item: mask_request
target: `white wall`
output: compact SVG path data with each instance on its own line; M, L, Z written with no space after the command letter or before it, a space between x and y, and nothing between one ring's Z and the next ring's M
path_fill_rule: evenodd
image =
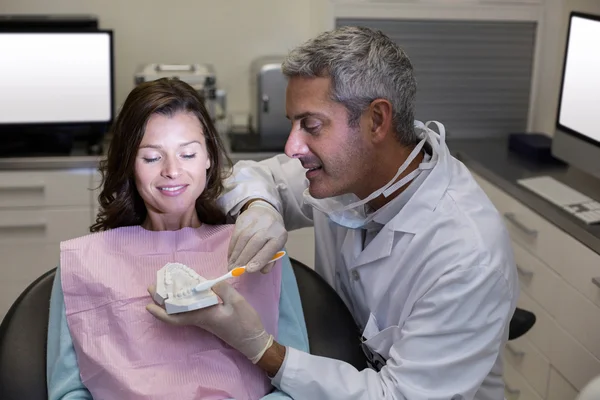
M253 58L266 54L283 53L320 31L333 25L331 0L175 0L171 1L139 0L1 0L0 13L90 13L98 15L102 27L115 29L115 41L117 105L121 104L133 85L133 74L140 64L155 62L175 63L210 62L215 66L220 84L228 93L228 109L231 113L243 115L249 113L249 64ZM537 71L537 81L532 93L534 105L530 129L553 134L568 14L571 9L600 14L600 0L544 0L543 15ZM439 9L435 4L430 6Z
M170 63L212 63L215 67L221 87L228 91L228 111L245 113L249 112L249 66L252 59L259 56L276 53L286 53L289 49L310 37L310 3L306 0L86 0L1 0L0 13L59 14L96 14L102 28L115 29L116 104L120 106L133 86L133 75L140 64L155 62Z

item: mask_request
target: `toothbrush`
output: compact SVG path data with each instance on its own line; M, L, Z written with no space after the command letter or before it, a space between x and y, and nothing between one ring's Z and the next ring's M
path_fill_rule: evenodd
M233 269L226 274L220 277L210 280L205 281L199 284L192 288L192 292L196 293L208 290L213 286L218 283L227 279L234 277L238 277L246 272L246 266L242 266ZM287 253L284 251L278 251L275 255L269 262L273 262L278 260L283 257Z

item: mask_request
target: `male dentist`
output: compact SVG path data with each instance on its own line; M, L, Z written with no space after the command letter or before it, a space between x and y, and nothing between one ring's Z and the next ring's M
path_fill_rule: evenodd
M504 398L501 356L518 296L518 281L509 238L500 216L463 164L451 156L445 142L445 128L437 122L424 124L413 121L416 87L411 63L405 53L383 33L360 27L344 27L322 34L293 50L282 65L288 80L285 109L292 125L284 154L261 162L237 162L220 205L237 220L230 248L231 267L251 262L249 270L269 273L268 260L286 243L287 231L314 225L316 252L315 268L344 300L362 331L373 367L360 372L343 361L319 357L281 346L267 334L252 307L226 282L214 288L224 304L176 316L167 316L160 307L150 307L152 314L164 321L176 324L193 324L211 331L259 365L273 378L272 383L295 399L500 400Z

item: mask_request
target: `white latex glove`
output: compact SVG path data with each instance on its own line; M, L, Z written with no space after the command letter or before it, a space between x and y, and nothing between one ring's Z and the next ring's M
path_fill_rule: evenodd
M222 282L215 285L212 289L221 299L223 303L197 310L175 314L168 315L164 308L154 303L149 304L146 308L154 317L166 323L179 326L196 326L210 332L243 354L255 364L261 359L265 352L273 343L273 336L266 332L258 314L252 306L228 282ZM151 286L148 291L154 299L155 287Z
M255 272L259 270L264 273L269 273L275 263L268 263L278 251L282 250L286 243L288 235L282 217L274 207L265 201L257 200L250 204L247 209L238 216L228 250L229 270L246 265L247 272Z

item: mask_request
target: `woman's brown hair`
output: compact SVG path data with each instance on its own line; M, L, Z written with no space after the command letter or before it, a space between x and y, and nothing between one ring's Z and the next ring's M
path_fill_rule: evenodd
M217 206L216 201L223 189L224 169L231 167L231 161L226 154L224 146L205 106L202 97L188 84L175 78L164 78L140 84L131 91L113 125L111 142L105 159L100 162L99 170L102 175L101 192L98 198L100 207L95 223L89 228L92 233L126 226L141 225L147 216L146 206L136 188L134 174L135 159L149 119L155 113L172 116L179 112L190 112L197 116L201 124L206 142L207 150L211 163L207 172L206 187L196 202L196 211L200 221L211 225L225 223L225 215Z

